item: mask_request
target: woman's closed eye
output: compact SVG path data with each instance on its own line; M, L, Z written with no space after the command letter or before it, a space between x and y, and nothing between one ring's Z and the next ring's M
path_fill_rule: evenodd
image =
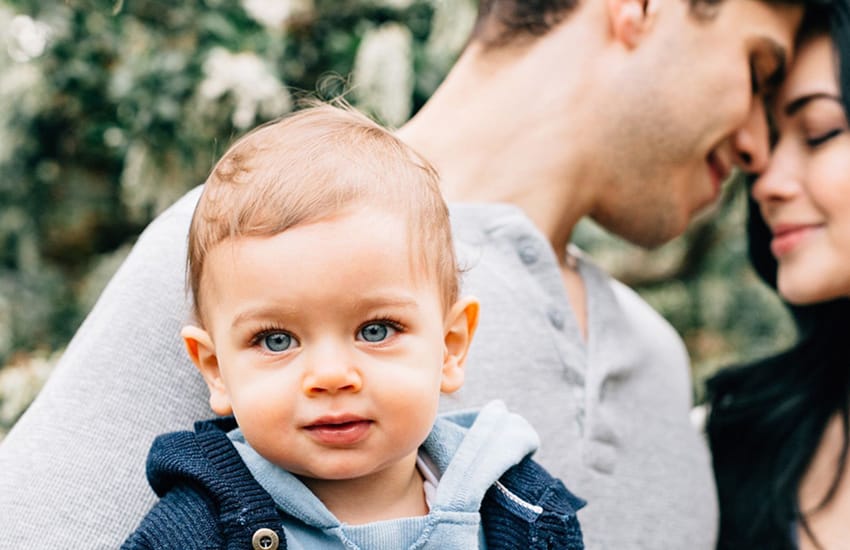
M811 96L800 108L798 113L800 128L807 147L814 149L824 145L845 132L848 128L842 104L838 97L820 94Z
M845 130L844 128L835 128L825 132L806 138L806 145L811 148L816 148L826 143L836 137L842 134Z

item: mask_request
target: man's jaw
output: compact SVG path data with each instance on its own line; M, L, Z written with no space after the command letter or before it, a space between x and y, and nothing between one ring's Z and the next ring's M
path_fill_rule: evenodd
M722 185L729 177L734 166L731 153L723 147L719 146L714 149L707 155L706 160L709 172L713 190L712 202L719 198Z

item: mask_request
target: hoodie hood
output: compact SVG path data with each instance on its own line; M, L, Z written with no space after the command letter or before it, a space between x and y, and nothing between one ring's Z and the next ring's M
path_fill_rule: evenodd
M428 515L359 525L348 525L340 522L297 477L267 461L249 446L238 429L231 431L229 436L243 460L260 485L270 494L279 508L288 516L284 521L288 547L295 549L338 548L342 545L351 549L385 547L427 549L463 549L479 547L483 540L479 510L486 492L509 469L538 448L539 438L528 422L518 415L509 412L502 402L494 401L477 412L460 412L438 417L432 430L420 449L420 457L436 475L439 481Z

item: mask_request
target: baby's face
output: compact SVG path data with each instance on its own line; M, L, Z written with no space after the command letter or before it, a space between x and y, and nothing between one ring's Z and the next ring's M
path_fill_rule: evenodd
M416 451L431 429L436 414L441 389L445 389L445 317L438 284L429 277L411 272L407 222L400 217L369 208L312 224L295 227L273 237L250 237L224 241L208 253L204 277L204 311L221 377L221 401L220 414L233 412L249 444L268 460L297 475L318 479L355 479L396 467L413 468Z

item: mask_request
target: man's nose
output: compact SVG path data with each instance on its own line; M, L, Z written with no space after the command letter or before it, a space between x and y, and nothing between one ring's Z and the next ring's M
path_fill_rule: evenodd
M763 101L758 97L754 97L750 110L742 126L737 129L732 137L732 146L735 156L735 163L743 171L750 174L759 174L767 168L770 150L769 135L769 129L766 110Z
M777 147L766 168L757 178L751 189L752 198L759 204L763 211L772 205L787 201L795 197L800 190L801 186L799 170L795 169L796 164L792 151Z
M306 358L307 364L302 383L302 389L306 396L316 396L326 394L336 394L342 392L358 393L362 388L362 375L356 365L352 354L340 349L336 346L325 345L319 345L308 353Z

